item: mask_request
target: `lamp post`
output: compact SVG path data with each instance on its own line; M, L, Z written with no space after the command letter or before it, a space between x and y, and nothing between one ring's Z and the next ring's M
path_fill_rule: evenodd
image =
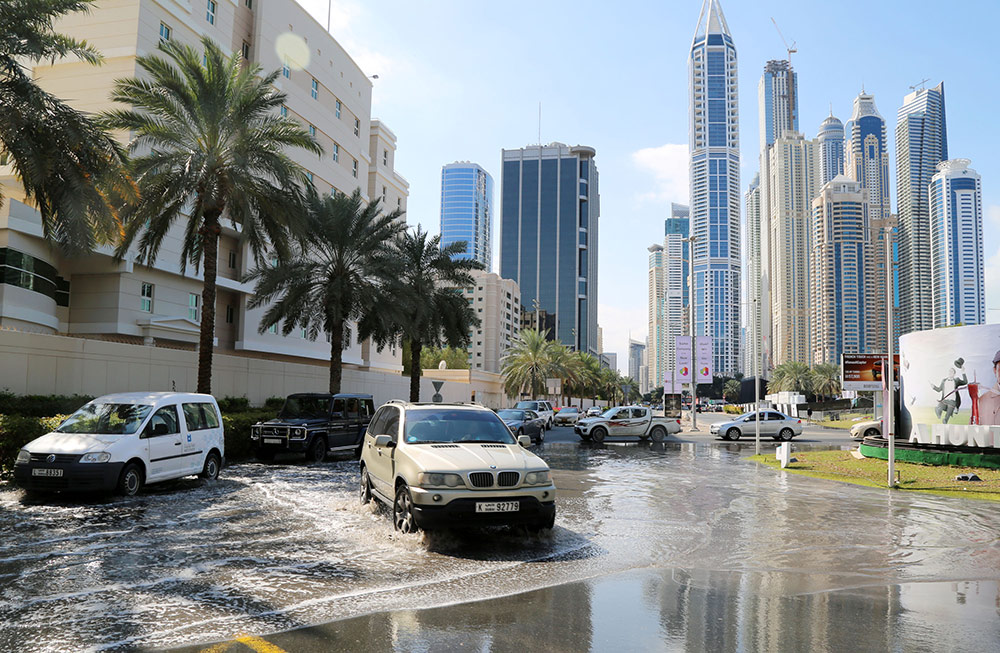
M893 487L895 483L894 454L894 354L893 299L892 230L898 225L898 217L894 214L884 221L880 221L885 241L886 291L887 339L887 360L885 377L887 381L886 405L884 410L885 420L885 433L888 444L888 486Z
M692 365L691 386L692 396L691 409L692 431L697 430L697 419L696 415L697 395L697 374L696 347L696 340L694 323L695 317L695 299L693 265L693 249L694 245L697 241L698 237L693 235L683 240L689 244L689 267L688 271L689 281L689 332L691 343L691 357Z
M755 455L761 455L760 437L760 349L759 342L762 337L761 330L761 323L759 307L759 296L754 298L753 303L755 325L755 330L758 337L754 339L754 373L755 379L754 383L755 391Z

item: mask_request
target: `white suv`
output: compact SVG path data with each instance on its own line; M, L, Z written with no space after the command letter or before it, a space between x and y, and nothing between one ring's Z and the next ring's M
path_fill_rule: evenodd
M543 400L525 400L517 403L514 409L523 410L530 410L536 412L543 420L546 429L551 431L554 421L555 412L550 402Z
M396 530L409 533L421 528L427 530L444 527L470 527L490 525L525 525L531 530L552 529L555 517L555 491L548 464L525 448L531 445L529 436L521 436L516 440L502 420L492 411L481 406L458 404L422 404L391 401L380 408L373 418L365 435L360 463L360 499L365 505L374 497L392 508L393 523Z

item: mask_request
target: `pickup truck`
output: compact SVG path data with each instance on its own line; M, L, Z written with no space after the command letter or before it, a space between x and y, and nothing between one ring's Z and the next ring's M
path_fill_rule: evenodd
M638 437L642 442L649 438L654 442L663 442L668 435L680 433L680 420L675 417L654 417L650 408L638 406L626 406L609 409L599 416L580 419L574 429L575 433L584 441L604 442L606 438L629 437Z
M329 452L353 452L356 457L360 457L364 433L374 413L374 403L371 394L302 393L289 395L276 419L256 424L251 427L251 443L256 458L263 462L270 462L277 453L304 453L311 462L321 462Z

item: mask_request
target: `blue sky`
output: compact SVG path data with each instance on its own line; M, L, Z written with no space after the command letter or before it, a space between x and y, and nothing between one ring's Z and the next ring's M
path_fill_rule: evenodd
M435 233L439 230L440 169L456 159L478 162L492 174L499 190L501 151L538 142L538 103L542 104L541 141L594 146L600 173L599 320L604 329L605 350L618 352L619 366L627 373L627 337L645 338L647 327L647 250L649 244L661 241L670 202L687 202L687 58L702 0L637 1L506 0L502 2L365 0L332 0L332 33L368 74L378 74L373 95L373 115L385 121L398 137L397 170L411 182L408 219ZM1000 323L1000 193L998 189L1000 134L994 114L1000 102L994 38L1000 7L995 1L966 1L957 12L927 0L842 0L836 3L795 0L721 0L739 55L742 177L744 192L757 167L758 132L757 83L766 60L786 58L785 48L770 19L775 17L786 39L798 45L792 61L799 77L800 129L811 139L830 110L845 123L862 85L874 98L887 126L893 156L896 113L910 86L929 78L928 86L945 81L950 157L969 158L983 179L985 249L988 321ZM328 0L298 0L325 25Z

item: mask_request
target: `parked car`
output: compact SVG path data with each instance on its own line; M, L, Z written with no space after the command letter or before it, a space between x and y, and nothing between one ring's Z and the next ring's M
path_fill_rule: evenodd
M197 474L207 479L217 478L224 461L224 434L218 405L212 395L169 392L132 392L102 396L86 404L67 418L56 430L30 442L18 452L14 469L16 483L30 492L64 491L68 492L115 491L128 496L137 494L144 485Z
M880 437L882 433L882 419L877 420L870 420L858 422L851 427L850 432L852 439L857 440L862 440L867 437Z
M555 413L554 422L555 425L574 425L577 423L581 416L579 409L574 406L565 406Z
M360 458L363 435L374 413L374 403L371 394L358 394L300 393L289 395L277 417L251 427L252 450L259 461L272 461L277 453L305 453L308 460L315 462L323 461L328 452L352 451Z
M394 529L404 532L451 527L470 527L490 525L524 525L533 530L552 529L556 517L555 488L546 462L526 449L530 444L529 436L514 437L497 414L484 407L466 404L418 404L392 401L379 408L366 433L360 464L360 500L366 505L373 497L391 507Z
M790 441L794 436L802 434L802 423L800 419L791 417L777 411L770 410L761 412L760 431L761 437L771 437L775 440ZM718 435L727 440L738 440L744 435L754 437L756 433L756 412L749 412L727 422L712 424L709 432L714 435Z
M504 409L497 412L497 414L504 422L516 437L523 435L530 437L533 442L540 444L544 441L545 430L544 421L538 414L530 410Z
M669 434L680 433L680 421L675 418L654 417L651 409L639 406L625 406L609 409L597 417L589 417L578 421L574 429L575 433L586 441L602 442L609 437L637 437L641 440L650 439L655 442L663 442Z
M554 416L554 411L550 402L543 400L531 400L529 401L520 401L516 404L515 409L526 410L530 410L537 413L543 419L546 429L551 429L553 424Z
M592 417L601 415L603 411L604 412L602 408L597 406L593 406L586 411L586 417Z

